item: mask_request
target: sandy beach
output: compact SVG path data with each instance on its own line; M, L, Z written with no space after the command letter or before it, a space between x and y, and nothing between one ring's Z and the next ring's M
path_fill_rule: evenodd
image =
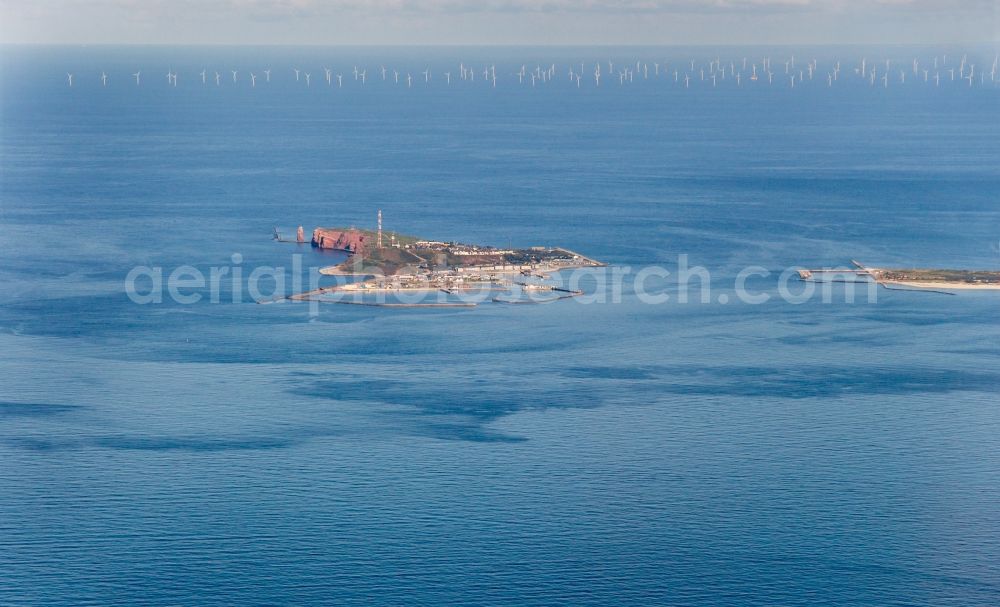
M884 285L896 287L908 287L916 289L942 289L965 290L1000 290L1000 283L980 283L958 282L912 281L884 281L878 281Z

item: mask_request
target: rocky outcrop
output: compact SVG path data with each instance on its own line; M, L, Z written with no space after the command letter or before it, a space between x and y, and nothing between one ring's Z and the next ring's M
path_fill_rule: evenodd
M297 230L296 239L298 243L304 243L304 230L302 226L298 226Z
M364 255L366 247L366 236L362 231L353 229L325 228L316 228L313 233L312 240L312 245L320 248L341 250L356 254Z

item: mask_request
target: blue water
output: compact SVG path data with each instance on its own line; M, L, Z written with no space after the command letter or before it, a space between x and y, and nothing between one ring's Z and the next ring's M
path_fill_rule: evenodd
M564 76L571 62L607 62L711 60L715 49L548 49L2 48L0 126L0 603L7 605L423 604L988 605L1000 603L1000 293L879 293L847 304L840 284L827 304L817 295L795 305L778 298L778 275L789 266L880 265L998 268L1000 254L1000 87L908 82L880 89L846 77L863 55L903 65L961 49L728 49L723 62L769 53L778 72L787 54L843 61L841 85L679 87L666 79L576 88ZM627 281L619 302L519 306L488 304L465 310L389 309L339 305L258 305L224 281L221 303L136 305L125 295L124 278L135 265L214 267L291 266L293 253L309 268L339 259L269 240L273 226L372 225L380 207L390 229L435 238L517 246L562 245L634 272L653 263L676 272L679 254L711 272L711 302L680 303L671 280L652 279L649 290L675 295L667 304L646 305ZM496 61L499 84L440 82L461 60L478 68ZM771 300L754 306L734 296L735 275L750 264L772 272L749 283ZM558 78L543 87L516 86L516 69L555 62ZM380 82L381 63L413 73L411 89ZM272 82L250 90L245 72L272 67ZM201 68L223 72L223 87L200 85ZM345 88L326 87L322 66L345 74ZM991 49L963 49L979 67L992 62ZM311 87L294 82L293 66L312 70ZM349 75L356 63L370 70L363 89ZM169 68L180 74L177 88L165 85ZM418 73L429 66L437 75L429 86Z

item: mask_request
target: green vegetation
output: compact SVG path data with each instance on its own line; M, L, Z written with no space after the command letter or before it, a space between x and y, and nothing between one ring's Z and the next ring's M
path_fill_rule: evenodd
M879 272L880 280L897 281L930 282L1000 284L1000 271L983 271L936 269L886 269Z
M411 245L422 240L421 238L389 231L383 230L383 246L390 247L394 237L397 244L401 246ZM344 227L332 226L322 228L323 230L349 232L357 232L364 235L366 243L370 243L373 250L377 241L377 231L353 227Z

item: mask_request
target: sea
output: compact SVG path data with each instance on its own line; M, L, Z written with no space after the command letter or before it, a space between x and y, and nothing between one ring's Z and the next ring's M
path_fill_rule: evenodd
M996 48L848 47L80 47L2 46L0 58L0 605L28 605L1000 605L1000 291L874 291L848 274L822 285L800 282L793 270L852 266L1000 269L1000 85L989 74ZM569 277L586 295L549 304L511 305L485 298L474 308L409 308L257 301L279 299L299 284L343 282L315 271L344 257L271 238L321 226L374 227L379 209L387 232L500 247L561 246L609 265Z

